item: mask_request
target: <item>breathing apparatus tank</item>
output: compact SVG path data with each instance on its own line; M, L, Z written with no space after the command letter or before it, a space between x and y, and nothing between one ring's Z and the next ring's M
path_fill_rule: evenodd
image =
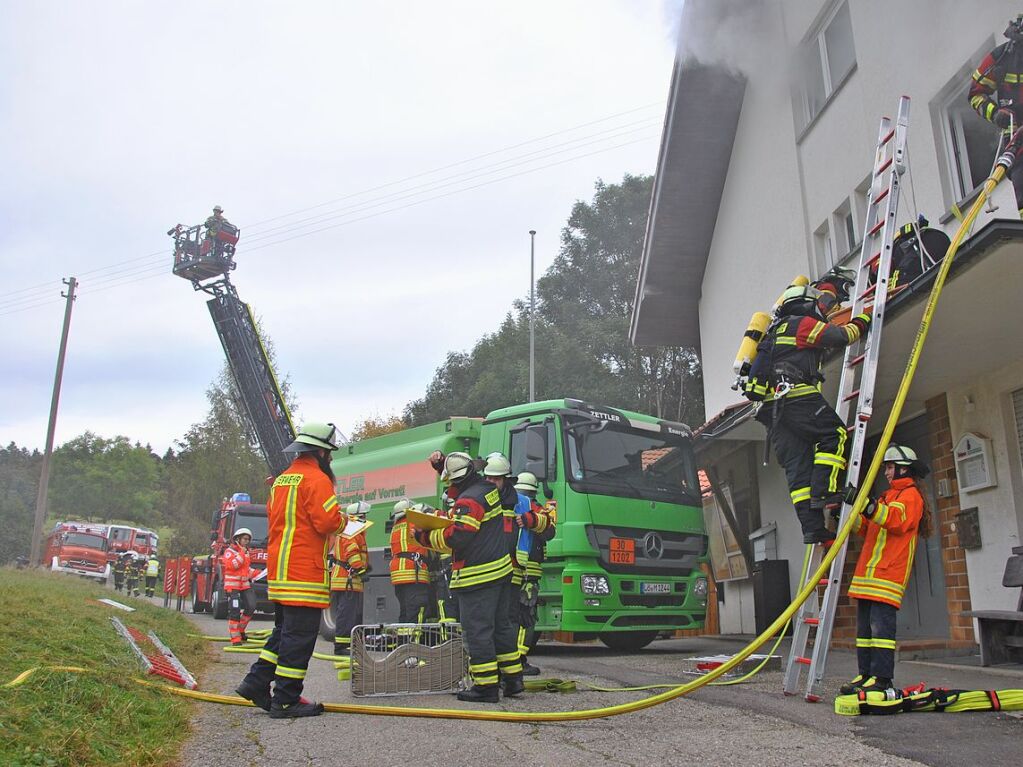
M769 326L781 303L785 290L774 303L771 314L763 312L756 312L752 315L737 352L733 366L733 370L737 377L736 384L731 388L738 389L742 378L747 376L753 361L756 357L758 345L765 335ZM809 285L810 281L808 277L803 275L797 275L786 288Z

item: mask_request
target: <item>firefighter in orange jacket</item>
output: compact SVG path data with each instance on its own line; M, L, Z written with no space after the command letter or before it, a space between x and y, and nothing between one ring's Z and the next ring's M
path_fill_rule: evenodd
M429 551L414 538L412 530L406 518L406 513L413 505L407 500L402 500L396 503L391 514L392 526L390 537L390 577L399 605L399 623L423 623L428 613L433 614L430 605L430 573L427 562Z
M332 552L331 589L332 610L335 623L335 644L334 655L347 656L350 652L352 629L363 622L364 579L369 571L367 542L363 532L349 538L338 536L335 540ZM371 505L363 500L348 505L345 511L349 519L365 521Z
M1009 22L1004 34L1008 41L996 47L985 56L973 73L967 96L971 107L984 119L1002 131L1004 142L1023 125L1023 14ZM1009 172L1016 195L1017 208L1023 211L1023 162L1017 161Z
M240 645L247 640L246 629L255 611L256 604L255 597L251 587L251 579L262 572L252 567L248 549L252 539L252 531L244 527L236 530L232 537L232 543L226 548L221 556L225 592L228 600L228 628L232 645Z
M301 695L309 661L315 648L322 610L331 604L327 556L330 538L345 526L348 517L340 511L334 489L335 479L330 464L331 451L337 450L336 429L333 424L307 423L284 452L297 454L287 469L273 482L267 506L268 524L268 596L275 604L275 626L257 660L236 690L238 694L269 712L271 718L290 718L320 715L323 711L322 704L306 701ZM275 684L272 697L270 691L271 681Z
M892 689L896 643L896 617L911 573L918 535L926 538L930 533L930 517L920 483L929 471L911 448L893 444L884 453L884 468L889 487L879 498L868 505L858 519L855 530L865 538L849 589L849 596L857 599L857 647L858 675L840 689L843 695L859 691L886 691Z

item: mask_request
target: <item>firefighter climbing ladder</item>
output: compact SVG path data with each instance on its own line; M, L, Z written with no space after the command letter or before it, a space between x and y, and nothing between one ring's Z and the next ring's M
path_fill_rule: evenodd
M871 330L868 334L846 348L839 386L836 411L852 435L848 454L847 483L854 485L859 480L868 425L872 415L874 391L888 287L901 177L906 169L906 144L910 99L904 95L900 99L894 128L889 117L881 118L876 154L867 199L867 211L852 306L852 317L862 313L873 298ZM845 565L846 547L844 543L832 563L828 578L817 584L826 588L821 602L814 590L795 617L792 642L783 682L784 693L791 696L797 692L802 666L809 666L805 692L806 701L819 701ZM819 569L825 546L813 545L801 578L803 583ZM839 529L847 521L852 509L849 492L842 507ZM811 630L815 631L812 654L807 656ZM876 267L876 279L870 284L871 273ZM849 426L850 411L855 419Z

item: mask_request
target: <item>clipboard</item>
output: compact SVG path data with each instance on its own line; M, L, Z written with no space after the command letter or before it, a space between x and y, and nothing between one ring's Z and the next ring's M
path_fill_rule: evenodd
M259 574L249 580L252 582L254 582L265 579L269 570L265 567Z
M410 523L418 528L426 530L443 529L453 524L454 520L449 518L442 517L413 510L407 510L406 517Z
M363 533L374 524L373 522L368 520L364 521L358 521L350 518L344 529L338 534L343 538L352 538L361 533Z

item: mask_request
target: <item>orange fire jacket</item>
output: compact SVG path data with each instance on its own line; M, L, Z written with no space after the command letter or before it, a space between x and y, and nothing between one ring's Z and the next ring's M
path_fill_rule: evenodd
M866 537L856 565L853 578L848 592L850 597L887 603L899 609L911 573L918 535L918 529L923 511L923 499L910 477L892 480L891 487L878 499L875 514L870 519L859 514L854 531Z
M338 535L333 548L333 556L336 563L331 572L331 591L345 591L362 592L364 588L362 574L366 570L368 563L368 549L364 533L361 533L351 538L344 538Z
M399 585L419 583L429 583L430 577L427 562L428 550L417 542L410 531L408 520L403 517L395 522L391 532L390 543L391 554L390 565L390 576L392 585ZM418 562L414 557L419 556Z
M319 467L314 457L308 454L299 454L287 469L273 482L267 507L269 529L268 552L268 595L270 600L291 606L326 607L330 604L327 556L332 536L347 524L347 516L340 511L331 481Z
M233 544L225 549L221 556L221 562L223 570L224 588L226 592L241 591L251 588L251 579L261 572L251 566L249 551Z

